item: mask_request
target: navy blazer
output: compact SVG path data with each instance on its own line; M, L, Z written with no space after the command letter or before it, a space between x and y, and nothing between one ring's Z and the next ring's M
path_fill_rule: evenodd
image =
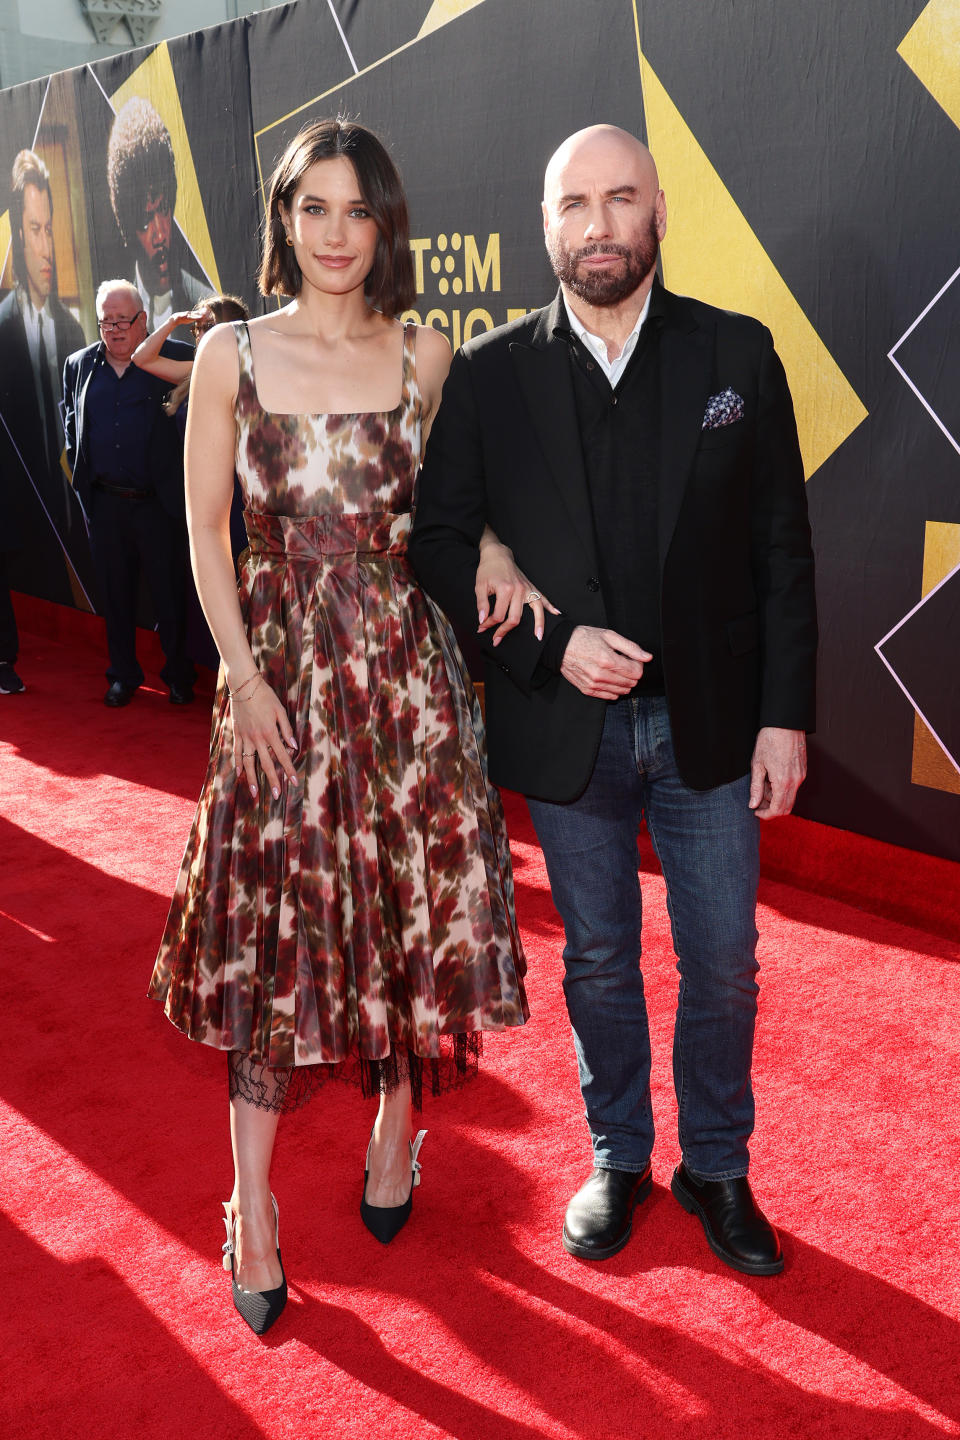
M761 726L813 729L817 631L811 543L801 457L787 380L767 329L755 320L663 291L664 315L660 337L660 453L658 533L664 677L678 768L687 785L703 790L728 782L748 772L756 733ZM604 628L607 622L567 344L553 333L561 314L559 294L552 305L470 341L454 358L426 450L408 555L425 588L460 626L476 631L475 573L482 527L488 521L535 586L576 623ZM488 631L479 641L484 654L490 774L495 782L548 801L567 802L582 792L593 769L608 702L585 695L559 675L542 676L530 609L525 607L522 621L494 650ZM731 422L713 426L714 411L728 389L738 399ZM547 613L545 637L557 621Z
M62 414L68 462L72 468L74 489L89 520L92 476L87 448L87 431L84 411L88 386L98 363L106 363L106 350L101 340L66 358L63 371ZM149 375L155 406L148 455L148 478L166 511L176 517L183 517L185 510L182 445L175 421L164 413L162 406L172 387L169 381ZM163 357L190 361L194 355L194 348L179 341L167 340L160 351Z

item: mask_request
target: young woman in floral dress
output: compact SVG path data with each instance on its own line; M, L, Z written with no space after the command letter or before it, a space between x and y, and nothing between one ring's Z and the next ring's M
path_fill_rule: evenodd
M523 957L515 922L510 860L499 797L487 781L481 722L472 688L448 623L416 584L404 554L419 460L451 356L441 334L396 321L414 295L405 200L395 168L376 136L359 125L331 120L309 125L289 146L272 177L260 284L264 294L295 297L280 310L245 324L217 326L200 344L193 373L186 445L187 493L193 563L202 604L222 659L209 766L151 985L171 1021L191 1038L227 1052L235 1184L226 1212L226 1259L237 1309L259 1334L273 1323L287 1299L269 1171L279 1113L301 1102L324 1076L355 1077L381 1101L368 1150L361 1215L370 1230L386 1243L409 1216L421 1134L411 1143L411 1103L462 1078L476 1062L479 1032L524 1023ZM235 467L243 487L249 546L236 584L227 528Z

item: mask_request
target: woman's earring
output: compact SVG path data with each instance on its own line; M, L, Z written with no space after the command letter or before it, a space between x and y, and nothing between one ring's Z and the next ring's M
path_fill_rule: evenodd
M294 243L292 239L288 233L285 237L286 245L293 249Z

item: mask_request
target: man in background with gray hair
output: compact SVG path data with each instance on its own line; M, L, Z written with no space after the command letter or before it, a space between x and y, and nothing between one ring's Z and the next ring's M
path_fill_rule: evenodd
M166 662L161 673L175 705L192 701L195 670L185 650L186 559L182 451L175 423L162 411L169 384L132 365L132 353L147 335L146 317L137 287L125 279L107 280L98 289L96 305L101 339L66 359L63 377L64 428L75 490L88 518L93 559L102 591L109 655L105 704L114 708L126 706L145 677L136 656L136 611L141 571L147 579ZM160 352L169 358L191 359L192 348L168 339Z

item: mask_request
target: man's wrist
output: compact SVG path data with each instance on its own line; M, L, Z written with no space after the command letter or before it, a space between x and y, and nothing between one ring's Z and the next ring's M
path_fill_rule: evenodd
M552 674L560 674L566 650L577 623L568 617L564 616L558 619L546 637L535 672L535 681L542 683Z

